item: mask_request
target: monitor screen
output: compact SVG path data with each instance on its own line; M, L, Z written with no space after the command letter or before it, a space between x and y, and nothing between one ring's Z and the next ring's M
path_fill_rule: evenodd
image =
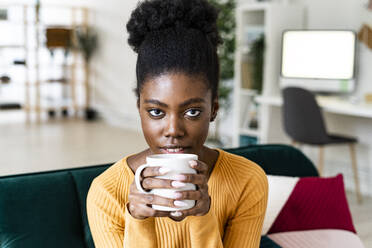
M352 31L311 30L291 30L283 32L282 49L282 57L281 76L287 78L331 79L346 80L354 78L355 56L356 34Z

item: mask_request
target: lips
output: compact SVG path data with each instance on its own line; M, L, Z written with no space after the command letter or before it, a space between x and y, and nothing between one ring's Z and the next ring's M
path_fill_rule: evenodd
M186 153L186 149L190 148L188 147L172 146L168 147L161 147L160 149L162 153L173 153L171 154L180 153Z

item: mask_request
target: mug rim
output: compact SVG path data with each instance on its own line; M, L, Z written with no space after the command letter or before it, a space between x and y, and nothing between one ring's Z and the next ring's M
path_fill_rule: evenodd
M195 154L187 153L178 153L172 154L166 153L168 154L155 154L147 156L146 159L172 159L176 158L183 159L183 158L188 159L196 159L199 157Z

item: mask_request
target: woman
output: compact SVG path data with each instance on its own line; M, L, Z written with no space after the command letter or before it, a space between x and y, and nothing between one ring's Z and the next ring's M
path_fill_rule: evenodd
M133 12L127 26L130 35L128 42L138 54L136 71L137 79L136 95L143 133L149 148L136 154L128 156L119 161L94 180L88 193L87 208L90 227L96 247L258 247L267 201L267 179L262 169L247 159L216 149L211 149L203 145L208 135L209 123L215 119L218 109L218 91L219 64L217 54L217 47L221 42L216 25L217 11L205 0L153 0L141 2ZM142 194L137 190L133 179L136 169L145 162L146 156L160 153L192 153L198 155L199 161L190 161L190 166L199 172L195 175L179 175L176 181L153 178L167 172L160 167L146 168L142 174L142 185L145 189L182 187L185 182L197 185L197 191L185 191L177 195L177 199L169 199L154 195ZM152 203L176 208L182 206L181 200L196 200L196 205L192 209L172 212L158 211L151 208Z

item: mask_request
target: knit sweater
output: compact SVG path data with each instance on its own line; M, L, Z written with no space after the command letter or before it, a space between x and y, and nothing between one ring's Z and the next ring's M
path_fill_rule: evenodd
M240 156L234 155L219 149L219 156L208 182L209 192L211 199L211 206L209 212L203 216L189 216L178 222L166 217L151 217L144 219L137 219L131 216L126 206L128 202L129 189L134 177L132 170L128 166L126 157L119 161L93 180L87 199L87 211L90 228L96 248L120 247L137 248L164 247L173 248L180 247L185 248L248 247L259 247L261 232L267 203L268 191L267 179L263 170L253 162Z

